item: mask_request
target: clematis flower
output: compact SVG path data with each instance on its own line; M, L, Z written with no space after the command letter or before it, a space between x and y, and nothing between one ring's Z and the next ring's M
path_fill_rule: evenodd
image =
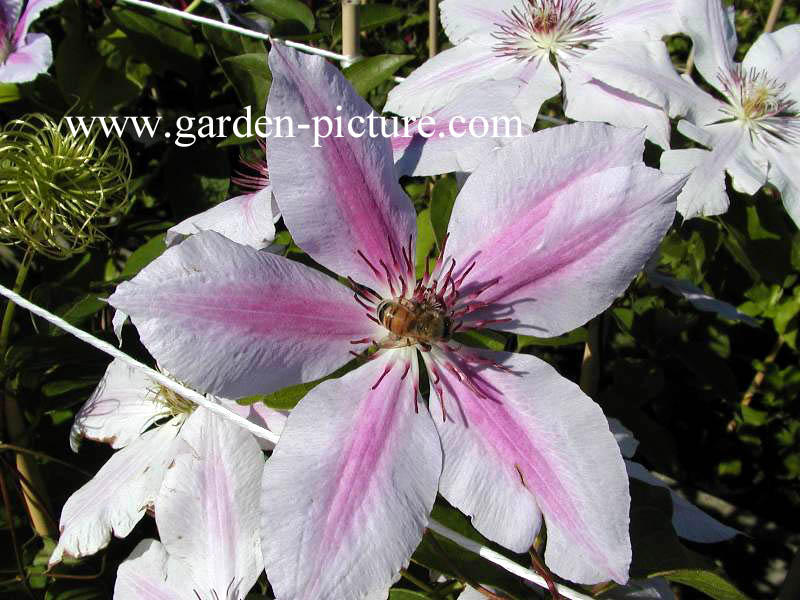
M177 441L180 448L155 501L155 517L161 541L144 539L119 567L113 597L118 600L136 600L147 599L172 600L191 598L222 600L240 600L246 597L263 569L260 547L258 513L260 479L264 461L263 456L253 436L242 429L203 409L198 409L197 415L181 429Z
M118 360L114 359L92 395L77 414L70 435L70 446L77 452L83 437L106 443L118 450L103 466L94 477L67 500L61 514L59 542L50 558L50 565L60 562L65 554L77 558L94 554L109 543L112 533L118 537L126 537L153 503L162 487L169 467L182 447L179 440L183 428L197 419L206 419L192 403L161 387L146 375ZM257 423L279 433L283 425L284 416L262 405L242 406L230 401L221 401L229 408Z
M34 80L39 74L46 72L52 63L53 58L50 38L46 34L28 32L32 22L38 18L41 12L58 4L62 0L29 0L23 11L23 0L3 0L0 4L0 83L21 83Z
M678 210L685 218L725 213L730 200L725 190L725 172L730 173L736 191L752 195L769 181L780 190L785 208L796 224L800 225L800 187L797 183L797 174L800 169L800 25L790 25L776 32L762 34L751 47L740 64L733 61L736 44L735 31L719 0L684 0L681 8L686 30L694 41L697 70L718 93L719 99L704 92L694 85L672 88L667 93L684 97L684 102L692 108L677 126L681 133L709 149L689 149L666 152L662 155L661 166L666 172L692 174L678 200Z
M315 149L311 132L298 127L296 136L272 140L268 147L271 180L286 225L296 243L318 264L341 276L348 285L303 264L238 245L213 232L203 232L170 249L112 295L108 302L130 315L149 351L176 376L227 398L266 392L325 376L373 346L379 348L366 363L341 377L320 383L297 404L264 471L262 501L263 552L267 574L278 598L329 600L383 598L422 537L437 491L468 515L481 533L515 551L527 551L545 521L548 541L544 559L555 573L577 582L627 581L630 558L627 476L618 447L600 408L571 382L534 356L466 348L452 339L452 333L490 326L504 331L554 336L575 328L609 306L642 267L672 222L680 180L642 165L644 133L591 123L542 130L490 154L465 184L453 208L447 245L434 271L414 281L416 214L395 177L388 138L327 138ZM332 65L275 44L269 54L273 81L267 107L268 116L289 116L299 126L317 117L368 118L373 111ZM432 385L429 408L419 396L420 354Z
M666 148L669 143L669 121L666 113L675 111L669 104L669 96L662 94L657 103L641 93L653 91L653 80L678 78L661 38L680 29L674 0L502 0L491 2L480 0L447 0L441 3L442 25L454 46L430 59L390 92L385 110L402 115L417 116L441 107L461 95L473 95L477 84L490 80L516 82L515 104L528 121L535 120L542 103L560 92L563 86L566 99L565 114L574 120L603 121L621 126L647 127L648 138Z

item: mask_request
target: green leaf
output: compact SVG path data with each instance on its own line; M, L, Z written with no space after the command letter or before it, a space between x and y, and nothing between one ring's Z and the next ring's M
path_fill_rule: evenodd
M705 570L683 569L678 569L654 574L651 576L662 576L673 582L686 585L698 590L716 600L748 600L748 597L721 576L715 573Z
M249 405L260 402L265 404L271 408L278 410L290 410L309 392L322 382L331 379L338 378L355 369L360 364L359 359L355 359L323 378L310 382L295 385L287 387L265 396L251 396L237 400L239 404Z
M164 240L164 235L158 235L149 240L130 255L120 276L123 278L128 278L133 276L159 256L167 249Z
M439 247L443 244L447 232L451 214L458 192L458 187L454 176L447 176L437 181L433 187L431 199L431 220Z
M529 346L549 346L554 347L577 344L586 342L588 338L588 333L586 327L581 327L561 336L550 338L539 338L534 336L518 335L517 352Z
M276 20L289 20L296 21L304 25L308 32L312 32L315 27L315 21L314 16L310 8L305 4L299 0L251 0L249 6L259 13Z
M430 209L425 209L417 215L416 265L416 277L419 279L424 275L426 267L426 260L432 266L435 262L435 257L431 259L430 255L435 247L435 236L431 222L430 215Z
M471 330L469 331L459 332L454 335L455 341L469 345L496 351L501 351L505 348L506 338L498 333L486 330Z
M406 17L408 10L386 4L371 3L360 6L360 14L359 31L365 32L375 28L383 26L402 19ZM332 30L332 45L336 45L341 39L341 31L342 27L341 18L341 14L339 14L334 23Z
M169 71L192 80L201 79L203 72L199 59L203 56L203 48L195 43L190 31L183 19L173 15L163 13L145 12L128 8L116 7L108 13L112 21L130 38L132 50L158 74L164 75Z
M63 319L73 325L78 325L107 306L106 302L98 297L94 294L88 294L58 311L57 312ZM66 333L58 327L51 325L50 330L51 335L60 335Z
M344 69L343 74L352 84L358 94L364 97L373 89L390 78L398 69L413 59L414 55L402 55L383 54L359 61Z
M20 93L19 88L16 84L0 83L0 104L4 103L11 102L18 100L22 97Z
M215 55L219 61L227 57L253 53L263 53L266 51L264 41L260 40L216 27L212 27L204 24L202 30L206 40L210 43Z
M415 563L456 578L468 578L470 582L474 582L501 589L508 593L511 598L530 598L530 592L520 580L506 571L443 537L428 530L411 559ZM476 531L465 516L453 508L437 502L432 511L432 518L452 530L483 545L490 547L513 559L513 555L490 542Z
M429 596L420 593L402 589L395 589L390 591L389 600L429 600Z
M271 73L267 63L267 56L265 52L259 53L249 53L222 59L220 64L226 76L233 86L243 106L251 106L253 116L257 118L264 112L267 97L272 81Z

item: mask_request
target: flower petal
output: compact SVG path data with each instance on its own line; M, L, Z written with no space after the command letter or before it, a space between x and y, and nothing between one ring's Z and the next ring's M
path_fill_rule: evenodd
M666 173L690 175L678 198L677 210L687 219L702 215L714 215L726 212L730 203L725 187L725 171L727 166L732 163L735 155L741 151L741 145L749 143L744 132L732 127L725 135L716 139L713 150L708 151L697 148L664 152L661 157L661 169ZM682 120L681 124L688 122Z
M23 40L27 43L31 43L26 38L31 23L38 18L43 11L60 4L63 0L28 0L20 16L15 29L12 43L18 47L22 44Z
M800 228L800 186L797 180L797 174L800 170L800 156L788 145L783 144L775 148L769 150L769 158L772 168L770 174L769 181L775 185L780 192L785 209L796 225Z
M505 14L519 4L519 0L495 0L488 2L481 0L444 0L440 5L441 21L449 40L454 44L459 44L468 39L491 34L497 24L506 21Z
M495 54L491 47L471 41L466 41L457 46L447 49L428 60L418 68L404 81L390 91L384 111L415 118L432 112L446 105L463 94L469 94L471 86L483 81L517 78L525 68L524 64Z
M528 355L473 350L457 352L435 349L428 359L434 393L442 401L432 400L430 410L442 441L444 461L440 490L447 500L473 518L473 524L481 533L516 552L525 552L532 545L540 523L539 507L547 525L546 563L556 574L579 583L595 583L612 579L620 583L627 581L630 561L628 478L618 445L599 406L546 363ZM486 365L486 361L502 366L509 371Z
M383 597L420 541L434 501L441 468L441 450L438 437L422 403L416 415L416 356L411 349L389 351L340 379L323 382L302 399L290 415L284 432L265 468L262 486L262 548L267 574L278 598L297 600L355 600Z
M108 367L103 377L89 399L76 414L70 434L70 444L72 449L77 452L82 439L86 438L109 444L116 449L124 447L140 436L146 429L161 417L165 416L165 407L155 400L159 386L138 369L134 369L116 358Z
M678 33L681 29L680 17L677 8L678 0L627 0L623 2L616 0L602 0L596 3L603 10L601 19L605 37L613 44L620 40L631 41L659 40L664 36Z
M239 196L223 202L170 228L167 232L165 240L168 246L174 245L190 235L207 230L218 232L234 242L252 247L257 250L268 247L275 238L275 222L280 218L280 214L273 212L272 188L268 187L255 193Z
M722 92L721 75L728 76L734 72L733 56L736 50L737 42L733 7L725 8L719 0L678 0L682 24L682 30L692 38L696 68L707 82Z
M16 24L20 16L23 4L23 0L0 0L0 21L3 31L10 31Z
M22 83L34 80L38 75L47 71L52 63L53 58L50 38L46 34L34 33L27 35L25 44L17 47L7 58L5 62L0 64L0 82L9 83Z
M636 126L637 121L648 126L648 138L667 149L670 128L667 116L688 115L702 109L705 114L719 110L719 102L692 83L677 74L663 41L644 43L637 42L608 44L587 55L571 72L564 75L567 98L566 115L573 119L604 121L619 126Z
M742 65L745 70L753 69L764 70L772 77L776 77L779 81L787 86L785 91L798 102L800 102L800 24L786 26L775 32L762 34L753 44L744 58Z
M140 542L128 558L119 565L114 590L114 600L181 600L187 596L177 591L187 592L192 589L191 582L181 587L171 581L167 583L169 558L164 546L159 541L152 539L145 539Z
M196 587L206 596L243 598L254 585L263 568L260 549L258 514L259 498L259 484L264 462L262 453L253 435L204 409L198 408L187 420L180 432L180 439L192 451L179 454L165 477L163 486L155 502L156 520L161 540L172 559L186 564Z
M294 261L237 244L214 232L202 232L169 249L144 269L132 281L121 284L109 299L110 304L130 315L144 344L162 366L179 378L207 392L230 398L269 393L285 386L313 380L328 374L350 360L351 341L384 334L383 328L366 318L364 309L355 302L351 291L328 276Z
M479 83L474 94L464 95L446 106L428 115L420 130L420 119L391 139L397 175L427 176L460 171L471 172L495 149L512 142L523 135L531 134L531 127L525 125L514 105L514 99L519 91L519 84L512 81Z
M622 293L653 252L673 220L676 196L682 180L642 166L643 132L593 124L577 124L542 130L492 154L465 184L456 201L451 218L447 255L456 261L455 277L476 262L460 287L464 294L475 293L495 281L478 299L492 306L467 315L472 323L485 319L509 318L513 321L492 326L500 329L539 336L555 336L581 325L606 308Z
M380 261L412 283L402 260L401 252L416 236L416 216L412 205L400 186L394 171L389 138L369 136L355 137L345 132L316 140L316 127L325 134L325 119L330 119L331 128L338 119L348 124L353 119L380 119L337 69L319 57L306 55L274 43L269 58L273 79L267 106L267 116L273 118L291 118L298 130L295 137L272 137L267 149L270 177L283 218L296 243L320 264L340 275L349 276L383 294L390 293Z
M63 506L60 522L61 536L49 562L53 564L61 561L64 554L74 557L84 557L95 553L110 542L112 531L118 538L127 536L154 500L161 486L166 470L176 451L175 441L179 428L174 420L143 434L113 455L90 481L72 495Z

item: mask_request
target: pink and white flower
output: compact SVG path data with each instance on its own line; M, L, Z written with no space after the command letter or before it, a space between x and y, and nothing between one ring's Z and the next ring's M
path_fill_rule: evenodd
M752 195L769 181L780 190L785 208L796 224L800 225L800 186L797 182L797 174L800 170L800 25L791 25L773 33L762 34L751 47L741 63L735 63L736 35L728 14L718 0L684 0L681 5L685 28L694 41L697 69L706 81L718 91L721 100L690 84L667 91L690 108L678 126L680 133L710 149L691 149L670 151L662 154L661 167L668 173L692 174L678 199L678 210L686 218L724 213L728 210L729 199L725 189L725 172L729 173L736 191Z
M206 411L165 389L141 372L115 359L110 365L95 391L76 416L69 439L73 451L78 451L81 440L85 438L109 444L118 451L100 469L96 475L69 498L62 509L59 541L50 559L51 565L60 562L65 554L77 558L94 554L109 543L112 533L117 537L125 537L152 506L162 487L170 466L181 449L182 430L195 420L204 420ZM249 419L276 432L282 429L286 417L262 405L242 406L230 401L221 400L228 408Z
M260 546L258 506L259 502L259 483L264 462L263 455L254 437L242 429L203 409L198 409L197 414L182 427L177 439L178 451L155 500L155 517L161 541L144 539L119 567L113 597L118 600L138 600L147 599L174 600L192 598L223 600L240 600L245 598L263 570Z
M52 63L53 58L50 37L41 33L29 33L30 24L38 18L42 11L61 3L61 0L29 0L23 10L23 0L1 0L0 5L0 83L21 83L34 80L38 75L47 71Z
M491 2L480 0L445 0L441 5L443 27L454 46L431 59L390 92L385 110L403 115L416 116L430 112L463 95L473 95L477 84L490 80L517 82L513 99L527 121L534 122L542 103L564 89L566 115L574 120L607 122L620 126L647 127L648 138L666 148L669 144L669 123L667 114L676 111L669 104L669 96L655 92L653 81L678 79L661 37L680 31L674 0L502 0Z
M577 327L609 306L644 265L671 224L682 180L643 166L644 132L582 123L538 132L492 153L466 182L453 208L448 242L433 273L414 280L416 214L395 178L390 140L383 138L327 138L315 149L310 130L269 142L270 179L291 237L317 264L342 277L339 281L306 265L234 243L213 232L203 232L170 249L129 282L121 284L108 302L130 315L149 351L169 370L194 385L231 398L270 391L323 377L372 347L379 346L368 362L338 379L321 382L294 408L264 473L262 501L263 552L267 573L278 597L305 600L383 598L422 537L437 491L468 515L480 532L514 551L527 551L544 521L548 538L545 560L555 573L577 582L626 581L631 555L628 527L629 498L624 463L601 409L572 383L534 356L470 349L452 340L448 332L487 327L551 337ZM368 118L373 111L332 65L275 44L269 56L273 80L266 114L290 116L296 124L310 124L314 117ZM439 325L438 334L416 338L390 333L384 310L399 303L425 308ZM420 351L431 384L429 408L419 395Z

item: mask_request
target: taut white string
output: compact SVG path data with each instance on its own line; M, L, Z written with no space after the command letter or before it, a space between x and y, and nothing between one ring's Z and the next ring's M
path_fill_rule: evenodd
M130 366L141 370L158 383L185 398L244 428L260 438L276 443L280 440L278 435L253 423L196 391L189 388L129 356L113 345L82 330L28 300L4 286L0 285L0 293L16 304L83 341L115 358L120 359ZM463 548L480 556L509 572L546 589L547 584L544 578L493 550L462 535L431 519L429 525L429 529L450 540ZM571 600L592 600L592 598L562 585L557 585L557 589L562 596Z
M124 3L134 5L154 11L173 15L187 20L230 31L246 36L271 42L278 41L285 45L306 53L317 55L347 64L352 63L354 57L341 54L293 41L275 38L265 33L201 16L191 13L141 0L118 0ZM402 82L405 78L399 77L394 77L394 82Z

